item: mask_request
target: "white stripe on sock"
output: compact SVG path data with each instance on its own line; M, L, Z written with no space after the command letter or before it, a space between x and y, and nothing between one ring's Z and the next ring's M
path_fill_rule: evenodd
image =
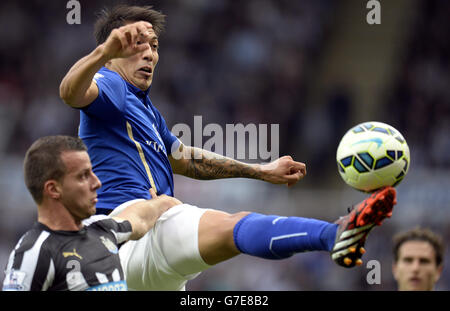
M273 242L279 240L295 237L302 236L306 236L309 234L306 232L299 232L301 233L296 233L283 235L275 237L272 238L270 244L269 248L272 253L273 254L278 257L279 257L272 249Z

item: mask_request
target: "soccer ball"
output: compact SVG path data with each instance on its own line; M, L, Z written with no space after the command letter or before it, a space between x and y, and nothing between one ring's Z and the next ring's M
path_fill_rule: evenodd
M408 172L410 161L410 153L409 148L402 134L391 126L387 124L379 122L372 121L359 124L350 129L342 138L338 147L336 156L337 160L338 171L345 182L352 187L358 190L366 192L372 192L384 186L395 186L399 184Z

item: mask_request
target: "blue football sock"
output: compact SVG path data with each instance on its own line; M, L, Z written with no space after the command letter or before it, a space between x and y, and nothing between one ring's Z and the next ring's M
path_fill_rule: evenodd
M338 225L315 219L296 217L284 217L273 215L264 215L257 213L251 213L240 220L234 228L234 240L237 247L241 253L243 253L267 259L280 259L287 258L298 252L321 250L331 251L334 244Z

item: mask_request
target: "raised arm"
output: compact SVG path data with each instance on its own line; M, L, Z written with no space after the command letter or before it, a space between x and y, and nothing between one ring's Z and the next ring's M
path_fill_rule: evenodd
M304 163L294 161L291 156L284 156L268 164L261 165L244 163L206 150L181 144L178 150L169 157L170 162L174 173L197 179L204 180L227 178L237 178L239 177L263 180L275 184L286 184L291 187L306 175L306 167Z
M73 107L80 108L87 106L97 98L99 92L96 83L92 80L97 71L111 59L128 57L143 51L149 47L145 44L140 44L149 41L148 29L153 28L150 23L141 21L123 26L112 31L107 40L96 48L88 55L76 62L64 77L60 85L60 96L66 104Z
M165 195L157 196L154 190L152 188L150 192L152 196L151 200L140 201L128 207L112 218L120 220L127 220L131 223L132 229L131 240L137 240L146 234L155 224L158 218L167 210L174 206L182 204L182 202L174 198Z
M96 99L99 93L98 88L93 79L95 73L107 62L103 54L103 46L98 46L93 52L79 60L69 71L63 79L60 85L60 97L66 104L72 107L81 108L87 106Z

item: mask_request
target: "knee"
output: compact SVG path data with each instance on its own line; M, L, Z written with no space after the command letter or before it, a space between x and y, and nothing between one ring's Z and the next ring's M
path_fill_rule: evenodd
M236 225L239 221L251 212L242 212L231 214L220 211L210 210L203 215L200 221L199 230L199 246L200 252L205 261L210 264L214 264L232 257L240 253L235 244L233 232Z
M232 214L229 214L227 221L228 222L230 227L234 228L235 225L243 218L251 213L251 212L250 212L245 211L236 213Z
M224 217L220 226L221 228L219 229L223 232L220 235L225 238L224 242L232 245L230 245L230 247L234 247L234 239L233 235L234 233L234 229L237 223L243 218L250 214L250 212L237 212L239 213L229 214Z

